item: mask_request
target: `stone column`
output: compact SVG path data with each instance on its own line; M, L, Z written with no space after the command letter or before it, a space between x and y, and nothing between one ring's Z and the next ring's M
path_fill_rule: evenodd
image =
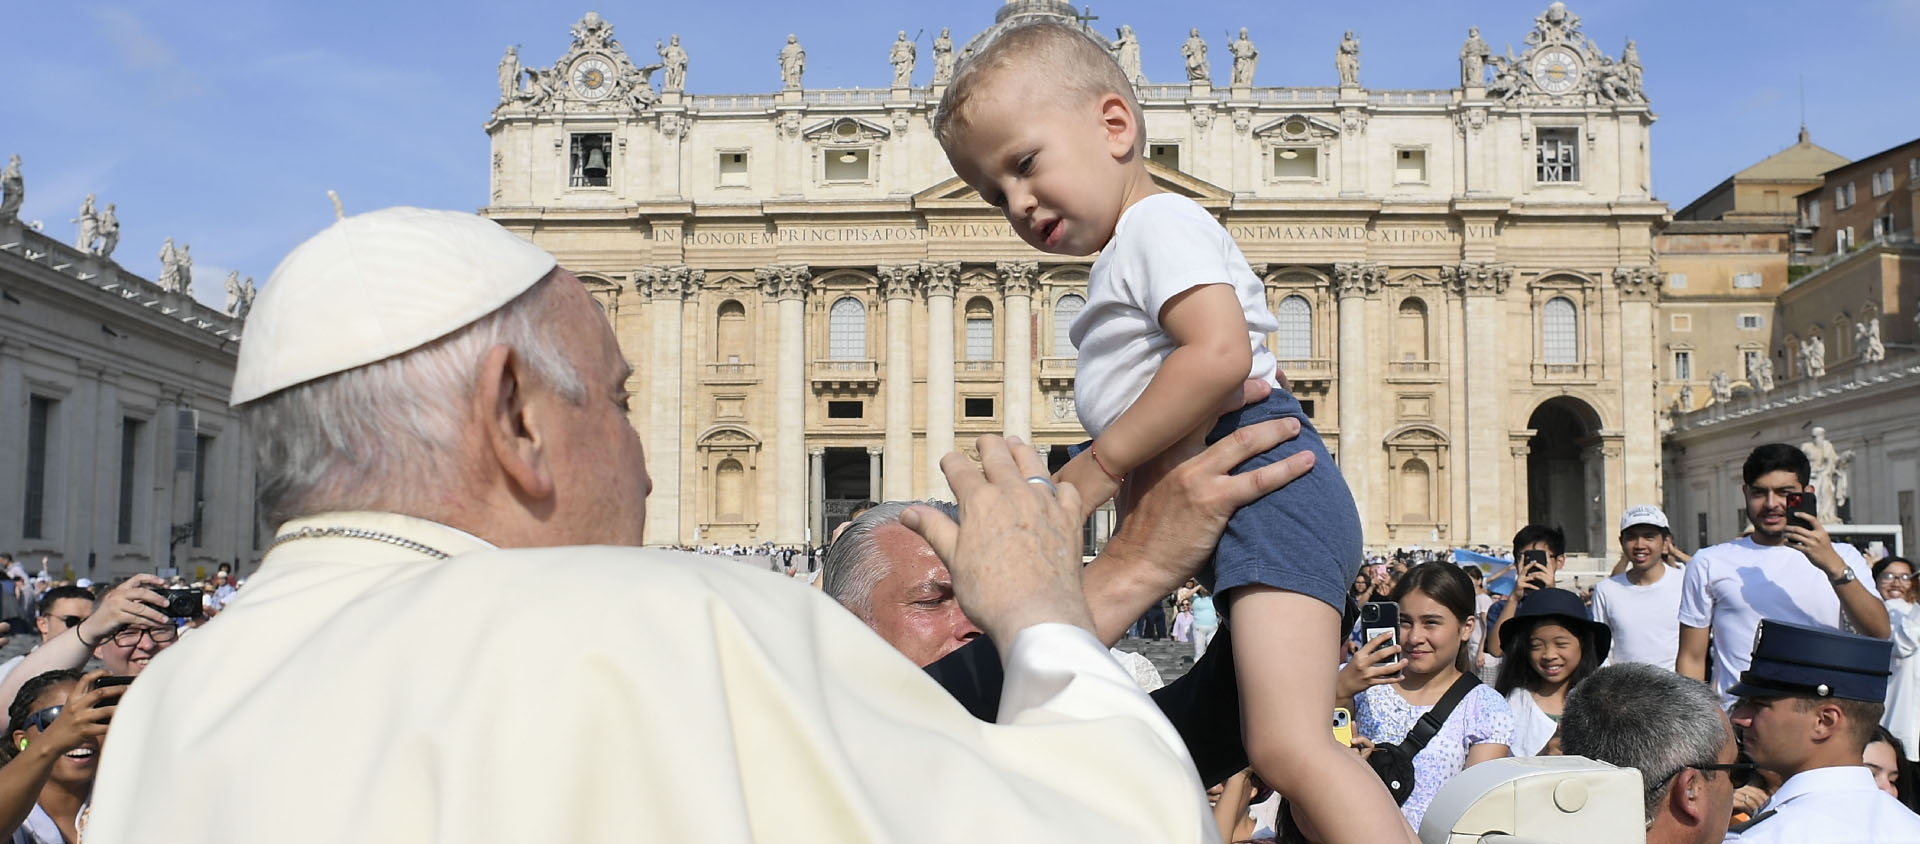
M1651 267L1622 267L1615 270L1614 279L1620 298L1620 316L1617 327L1621 356L1620 388L1622 392L1623 427L1624 441L1621 445L1625 475L1624 499L1612 503L1622 508L1644 504L1659 504L1659 473L1661 446L1655 393L1657 328L1655 310L1663 276Z
M649 545L667 545L680 543L681 447L680 434L684 410L680 362L682 355L682 306L692 272L686 267L653 267L640 269L635 289L647 300L651 321L649 359L654 363L647 399L649 403L646 448L649 475L659 480L647 502L648 515L644 540Z
M1031 441L1031 402L1034 386L1032 370L1031 313L1031 297L1037 270L1037 262L1002 261L997 265L1002 291L1005 314L1004 377L1003 386L1003 427L1006 434Z
M825 529L824 496L824 448L816 447L808 450L810 465L809 475L811 542L817 545L826 545L828 536Z
M884 496L880 495L878 491L882 489L883 479L883 460L885 449L881 446L870 446L866 449L869 456L869 498L876 501L884 500Z
M778 312L778 344L776 386L776 423L773 452L775 490L799 490L806 481L804 442L806 375L804 298L811 284L811 273L805 265L783 265L756 270L756 277L766 295L776 299ZM777 494L772 540L779 543L798 543L805 540L807 514L798 495Z
M1503 297L1512 279L1512 269L1498 264L1464 263L1454 267L1442 267L1442 274L1464 300L1467 376L1464 394L1473 398L1467 404L1467 460L1463 468L1468 473L1467 543L1498 545L1512 532L1502 511L1503 485L1498 454L1502 432L1510 430L1504 411L1506 339L1503 335L1505 312Z
M1371 506L1376 479L1366 470L1370 462L1369 378L1368 349L1365 315L1367 296L1378 289L1381 276L1377 267L1363 264L1340 264L1335 269L1339 304L1338 393L1338 463L1351 490L1368 540L1377 540L1380 525Z
M1530 494L1528 471L1528 460L1530 453L1530 442L1533 432L1530 428L1526 430L1510 434L1509 442L1512 459L1512 479L1510 488L1514 490L1512 498L1511 523L1517 527L1529 522Z
M911 318L915 292L921 273L919 264L883 266L878 267L886 302L885 417L885 464L883 494L873 496L876 501L913 499L912 456L913 391Z
M960 270L959 262L934 263L923 264L924 289L928 305L928 337L926 391L926 437L928 464L924 496L931 499L950 499L951 492L939 465L941 458L954 450L955 406L954 377L954 296Z

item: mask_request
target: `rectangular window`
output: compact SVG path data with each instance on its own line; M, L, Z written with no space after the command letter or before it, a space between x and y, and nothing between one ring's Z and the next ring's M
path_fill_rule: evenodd
M1574 183L1580 180L1578 162L1578 130L1573 128L1539 129L1536 150L1536 181L1540 183Z
M1758 350L1748 349L1743 351L1742 355L1743 359L1743 366L1742 373L1750 377L1759 361L1761 353Z
M1812 199L1807 204L1807 225L1814 227L1819 227L1821 218L1821 204L1818 199Z
M1396 151L1395 176L1396 183L1427 183L1427 170L1426 149L1400 149Z
M965 397L963 404L964 417L971 419L983 419L992 418L994 414L994 399L990 397Z
M191 546L196 548L203 547L203 528L207 507L208 487L210 479L208 475L208 464L214 438L210 436L197 436L193 468L193 501Z
M1691 380L1691 352L1686 350L1677 350L1673 353L1674 369L1674 379L1683 382Z
M1872 174L1871 189L1872 196L1877 197L1892 191L1894 182L1894 170L1890 167Z
M1757 330L1762 328L1763 320L1762 316L1758 314L1740 314L1738 317L1738 327L1743 330Z
M574 188L587 187L605 187L611 184L612 145L610 133L578 133L570 136L569 155L569 186Z
M1836 210L1843 210L1854 204L1855 192L1855 186L1852 181L1835 187L1835 202Z
M1303 412L1310 420L1315 418L1316 404L1316 400L1312 399L1300 399L1299 401Z
M827 182L864 182L870 179L871 150L866 148L857 149L827 149L822 151L826 158L824 176Z
M1688 278L1686 273L1669 273L1667 279L1667 285L1668 289L1686 289L1688 285Z
M1880 217L1874 218L1872 226L1874 239L1891 236L1894 231L1894 218L1890 212Z
M1178 144L1164 143L1153 143L1148 146L1148 160L1178 171L1180 164L1180 148Z
M55 400L35 395L30 397L27 433L26 483L22 533L25 538L42 538L47 494L48 442Z
M1909 159L1909 176L1910 182L1920 182L1920 158Z
M1273 176L1277 179L1304 180L1315 180L1319 178L1319 148L1311 146L1300 147L1278 147L1273 152Z
M1691 316L1687 314L1673 314L1670 318L1670 330L1676 332L1689 332L1691 329Z
M1760 273L1747 272L1745 273L1738 273L1733 276L1732 284L1735 289L1756 289L1762 287L1762 277Z
M718 156L718 185L725 187L744 187L748 185L748 155L744 152L721 152Z
M994 325L991 317L969 317L966 321L966 359L972 361L989 361L994 359Z
M863 402L856 400L847 401L837 400L828 402L828 419L859 419L863 417Z
M1851 226L1836 229L1836 251L1844 253L1853 249L1855 244L1853 230Z
M129 544L133 542L137 460L144 422L128 417L123 419L119 475L119 499L116 541L120 544Z

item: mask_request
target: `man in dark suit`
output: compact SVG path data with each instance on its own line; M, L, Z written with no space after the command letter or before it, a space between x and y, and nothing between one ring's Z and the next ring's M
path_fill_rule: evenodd
M1083 586L1099 638L1110 648L1145 610L1202 568L1233 510L1297 478L1303 471L1288 460L1245 475L1230 475L1234 465L1293 436L1295 423L1278 420L1246 429L1250 436L1223 439L1197 456L1172 455L1141 471L1164 473L1151 492L1136 503L1102 553L1083 570ZM923 667L975 716L992 722L999 707L1002 677L997 649L970 621L956 601L947 569L920 535L900 524L900 516L909 506L929 506L957 517L952 505L917 502L886 502L860 515L829 548L825 562L826 591L901 652ZM1207 655L1188 674L1152 695L1187 743L1204 783L1219 783L1248 765L1240 734L1239 700L1228 632L1224 628Z

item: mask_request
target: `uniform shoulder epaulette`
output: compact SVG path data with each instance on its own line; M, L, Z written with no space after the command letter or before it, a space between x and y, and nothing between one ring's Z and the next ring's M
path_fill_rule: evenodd
M1729 827L1729 832L1738 833L1742 833L1748 830L1771 817L1777 814L1777 810L1770 810L1754 817L1742 823L1733 825Z

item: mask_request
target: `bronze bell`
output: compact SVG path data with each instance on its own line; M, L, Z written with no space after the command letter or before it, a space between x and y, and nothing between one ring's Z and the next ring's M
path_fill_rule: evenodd
M603 150L599 147L593 147L588 152L585 166L582 174L589 178L604 178L607 174L607 164Z

